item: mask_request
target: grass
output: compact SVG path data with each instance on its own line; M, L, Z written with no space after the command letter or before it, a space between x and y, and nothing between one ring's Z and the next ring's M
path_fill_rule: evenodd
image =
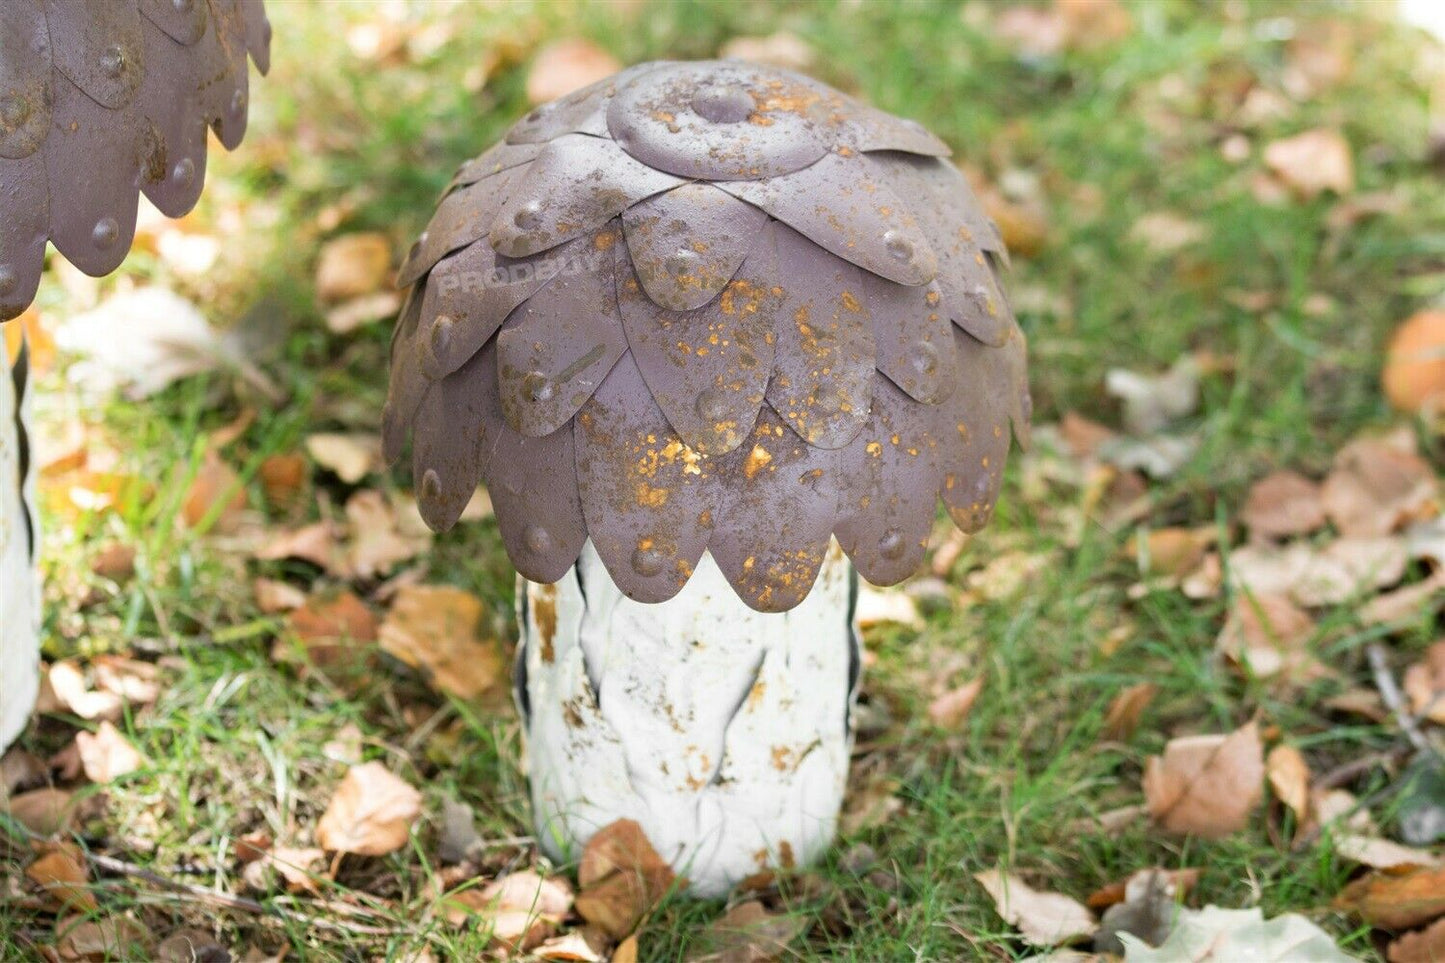
M1046 242L1034 257L1016 257L1011 288L1028 336L1039 422L1073 409L1114 422L1100 382L1110 366L1159 371L1189 349L1230 359L1230 374L1208 377L1196 428L1204 447L1175 479L1153 486L1147 524L1231 524L1249 481L1281 465L1318 473L1351 433L1390 421L1376 383L1381 344L1392 324L1439 292L1445 267L1445 189L1424 161L1426 95L1413 73L1421 39L1358 6L1155 2L1131 6L1136 29L1118 43L1036 60L1014 56L974 14L944 3L406 5L404 26L439 24L438 42L395 62L362 62L343 41L348 29L384 21L371 5L271 3L277 38L272 76L255 88L253 130L237 155L217 158L196 221L222 237L219 266L200 279L175 276L163 260L138 251L126 272L176 287L247 332L288 401L275 406L222 376L185 381L143 406L116 404L87 417L120 446L123 473L138 479L114 511L52 521L47 549L47 654L135 651L167 665L170 681L156 706L121 727L153 765L99 794L79 838L172 877L233 887L236 837L266 827L280 839L315 825L342 770L323 749L348 724L363 732L365 751L423 789L432 815L446 796L471 803L486 839L529 831L516 720L441 701L405 672L299 674L269 657L280 623L255 609L249 577L288 574L285 564L245 564L175 521L208 437L251 406L259 415L227 454L248 482L265 455L292 451L315 429L374 430L385 393L386 324L341 338L327 334L312 292L313 253L328 234L381 229L402 252L421 229L457 163L488 145L525 111L526 58L546 39L575 32L593 38L625 61L710 56L727 37L788 29L810 40L821 78L927 124L992 183L1029 172L1047 208ZM1362 958L1379 952L1368 932L1329 908L1352 868L1322 847L1298 855L1275 840L1293 828L1275 811L1219 843L1166 839L1137 819L1115 835L1077 828L1098 813L1138 802L1143 761L1177 733L1229 730L1256 716L1306 748L1317 770L1391 744L1390 727L1346 724L1320 706L1339 680L1288 694L1224 670L1212 652L1223 606L1156 589L1131 598L1137 576L1126 533L1074 525L1080 493L1060 484L1024 485L1016 458L998 517L952 569L956 580L1010 552L1052 560L1020 590L930 612L925 630L875 632L865 698L892 721L866 741L856 765L855 794L884 779L897 786L898 814L844 839L818 873L795 883L794 909L813 923L796 958L867 961L1006 959L1027 955L970 874L1000 862L1076 898L1147 865L1203 867L1196 902L1308 913ZM386 902L392 937L283 924L152 896L139 900L122 880L100 883L107 912L129 907L156 935L198 925L235 950L285 948L293 960L405 959L428 944L438 958L477 959L487 935L451 927L428 912L437 875L430 821L412 849L378 859L347 858L328 896ZM1265 207L1250 192L1263 142L1320 125L1340 127L1355 148L1360 192L1397 195L1398 211L1331 229L1335 198ZM1325 19L1349 25L1352 66L1344 80L1249 130L1253 155L1238 165L1222 158L1219 143L1234 131L1242 80L1279 90L1290 62L1282 34ZM514 588L495 527L485 522L439 539L425 574L476 591L505 620ZM642 931L643 960L681 960L722 906L672 899ZM974 711L956 732L926 723L927 679L988 677ZM1164 256L1129 238L1141 214L1168 209L1204 227L1201 243ZM51 928L46 918L0 896L0 959L32 959ZM1364 678L1362 647L1374 638L1342 611L1323 624L1318 645L1343 675ZM1103 715L1115 693L1145 680L1162 690L1130 740L1106 741ZM92 555L112 539L137 547L139 576L120 589L89 574ZM47 719L21 743L41 755L62 748L79 720ZM56 317L74 310L74 287L48 282L40 305ZM1424 625L1399 642L1402 661L1433 637ZM493 851L493 873L530 856L505 845ZM317 482L317 504L338 504L345 491ZM860 843L877 853L872 871L856 871ZM384 484L409 487L404 468Z

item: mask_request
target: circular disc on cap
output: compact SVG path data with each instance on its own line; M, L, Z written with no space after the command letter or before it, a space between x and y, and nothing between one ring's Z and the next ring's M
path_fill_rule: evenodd
M831 124L840 95L797 75L743 63L700 62L672 64L638 75L618 91L608 107L607 122L612 138L630 154L651 167L684 177L732 180L777 176L810 165L823 156L833 137L823 131Z

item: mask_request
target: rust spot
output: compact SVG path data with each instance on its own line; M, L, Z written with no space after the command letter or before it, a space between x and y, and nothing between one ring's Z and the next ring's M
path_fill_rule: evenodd
M757 474L773 460L773 456L761 445L755 445L749 454L744 465L744 474L747 479L752 480Z
M758 679L751 688L747 698L747 705L750 710L756 710L761 704L766 692L767 686L764 680Z
M773 746L771 752L771 758L773 767L779 771L786 771L789 765L790 751L786 746Z
M556 589L554 585L545 585L539 589L533 604L534 617L541 641L541 657L544 662L550 664L555 660L554 640L557 626L556 601Z

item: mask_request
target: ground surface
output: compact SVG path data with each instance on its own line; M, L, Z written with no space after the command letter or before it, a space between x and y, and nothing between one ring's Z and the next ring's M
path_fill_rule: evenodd
M1200 443L1180 469L1141 488L1145 501L1116 512L1100 487L1134 485L1091 456L1015 458L993 528L961 547L939 526L940 559L916 589L924 623L870 628L865 720L847 831L833 860L766 901L808 925L782 958L874 961L1008 959L1030 954L972 875L1001 863L1033 885L1080 899L1147 866L1202 869L1189 903L1304 913L1363 959L1382 953L1386 937L1332 903L1358 869L1317 833L1294 846L1296 818L1271 796L1221 839L1169 834L1140 811L1145 762L1176 735L1229 732L1256 720L1267 743L1298 746L1316 777L1333 771L1389 831L1393 785L1411 750L1388 710L1350 714L1334 695L1377 696L1365 649L1377 642L1397 676L1420 658L1437 631L1428 613L1396 631L1365 623L1352 602L1314 606L1303 646L1331 670L1289 683L1238 670L1215 652L1232 597L1142 578L1138 548L1153 529L1201 527L1233 543L1250 483L1279 467L1322 478L1342 444L1362 430L1416 424L1389 411L1378 384L1381 347L1394 324L1439 295L1445 274L1445 185L1429 166L1423 36L1352 7L1147 2L1087 23L944 4L309 5L274 2L274 72L254 90L253 130L236 156L214 157L206 199L178 233L151 227L119 278L99 284L56 271L38 302L42 333L121 288L156 283L181 293L245 341L261 378L224 369L180 381L147 401L80 409L64 383L65 355L44 364L42 413L58 459L47 469L46 656L92 673L105 652L159 665L161 688L112 716L146 764L101 788L63 769L75 732L99 727L62 694L21 742L81 804L73 830L86 848L200 889L217 889L332 921L324 925L213 905L92 864L98 919L132 918L148 933L121 956L144 959L169 933L198 930L240 959L249 949L298 961L478 957L489 942L485 924L438 909L439 891L533 864L516 720L499 692L451 700L393 658L317 652L314 611L343 589L357 594L351 634L371 636L405 582L458 587L486 604L482 635L507 639L513 580L493 522L468 523L414 558L421 540L402 522L398 550L378 563L343 534L352 566L261 558L278 533L328 518L344 533L356 492L381 492L379 526L412 482L367 465L350 485L307 438L316 432L373 433L380 420L390 319L335 334L318 299L316 251L330 238L379 231L397 264L459 162L488 145L527 108L525 88L534 54L556 37L588 37L622 61L713 56L731 37L792 33L791 52L827 81L929 125L985 187L1015 249L1011 292L1029 339L1037 423L1076 412L1119 429L1122 411L1102 388L1111 367L1158 374L1192 352L1203 369L1200 403L1166 428ZM311 866L320 894L289 894L283 880L243 880L244 836L308 848L349 761L379 760L424 796L410 842L388 856L331 856ZM56 942L54 913L27 887L31 842L11 832L0 904L0 959L31 959ZM669 961L695 954L722 905L670 899L640 929L640 959ZM1304 198L1328 147L1268 173L1267 144L1316 128L1342 134L1355 168L1349 182ZM466 872L444 868L438 845L444 799L470 804L483 842ZM1145 682L1158 688L1131 726L1106 718L1119 693ZM301 616L273 597L258 605L255 578L282 580L305 597ZM982 678L977 700L964 712L928 712L934 698ZM1422 455L1438 465L1439 436L1420 429ZM79 435L90 443L89 461L61 458ZM238 477L244 507L216 494ZM360 266L362 290L386 272Z

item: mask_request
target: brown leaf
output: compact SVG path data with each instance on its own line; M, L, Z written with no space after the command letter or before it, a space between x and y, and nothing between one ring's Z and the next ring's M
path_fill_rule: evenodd
M1281 743L1271 750L1266 760L1266 772L1271 786L1275 794L1296 816L1297 820L1304 820L1309 812L1311 775L1308 765L1301 752L1295 747Z
M156 665L114 654L102 654L94 657L91 662L91 670L96 690L117 696L132 706L149 705L159 697L161 690L160 672Z
M1403 536L1389 536L1377 538L1342 538L1321 547L1303 542L1295 542L1282 546L1248 545L1229 554L1229 579L1234 587L1257 596L1284 595L1307 607L1341 604L1361 594L1397 584L1407 571L1408 557Z
M578 873L581 891L576 900L578 914L607 933L613 939L620 940L631 934L645 915L671 888L676 878L673 869L658 855L637 822L623 819L617 821L598 831L585 846Z
M392 290L383 290L348 299L326 312L325 319L328 330L335 334L348 334L364 326L381 320L395 317L402 304L400 292Z
M146 959L150 955L144 951L146 931L133 921L123 916L106 916L95 919L87 919L79 915L58 918L55 925L56 949L62 959L68 961L93 961L97 963L113 960ZM143 948L139 954L137 948Z
M72 660L60 660L51 665L46 676L49 686L59 703L81 718L89 720L104 719L113 721L121 717L125 700L115 693L95 690L90 687L83 670L78 663Z
M385 235L372 232L346 235L329 241L322 245L316 276L317 295L324 301L331 303L372 293L391 284L391 254L389 241Z
M1117 740L1128 740L1138 727L1142 714L1158 693L1158 686L1152 683L1145 682L1133 685L1120 692L1111 702L1104 721L1104 733L1107 738Z
M324 872L326 855L324 850L312 847L304 848L277 846L265 852L261 859L255 861L248 867L254 880L257 876L264 876L265 870L272 870L279 876L288 892L316 894L320 891L319 876ZM265 886L258 886L254 888L265 890Z
M456 925L474 917L479 919L495 941L517 951L530 951L552 934L571 910L574 898L570 887L562 879L548 879L533 871L527 870L512 873L495 880L479 890L465 890L446 898L451 907L448 916Z
M1162 255L1170 254L1196 243L1205 237L1206 231L1203 225L1171 211L1154 211L1142 215L1130 228L1130 237L1145 245L1152 252Z
M638 963L638 939L636 935L632 935L620 943L614 951L610 963Z
M763 963L787 958L790 953L789 946L807 929L808 921L801 916L772 914L758 900L750 900L734 906L710 924L703 938L703 944L707 952L706 959L718 963Z
M97 908L96 898L89 888L89 875L78 848L72 844L66 843L50 847L26 868L25 873L27 877L45 890L48 897L57 908L81 911L91 911Z
M196 528L210 520L211 529L220 532L234 531L246 506L246 496L236 472L213 451L207 451L187 492L181 508L181 516L189 527Z
M0 809L36 836L51 837L66 831L74 820L76 805L70 792L62 789L46 787L19 794L6 800L0 797Z
M1389 343L1382 376L1384 392L1388 400L1397 410L1413 414L1427 407L1438 410L1441 402L1445 400L1445 310L1425 309L1410 317L1396 329Z
M263 561L276 561L295 559L308 562L333 574L341 575L345 574L346 564L341 555L335 528L329 522L318 522L298 529L281 531L256 552L256 559Z
M1202 735L1170 740L1163 755L1149 758L1142 785L1151 815L1168 832L1215 838L1226 836L1245 827L1262 797L1265 768L1257 724L1252 722L1228 735Z
M308 464L306 458L298 453L270 455L261 462L258 474L267 502L273 507L282 510L288 510L296 505L308 475Z
M1440 919L1425 929L1403 935L1389 944L1386 953L1388 963L1438 963L1445 958L1445 919Z
M128 581L135 573L136 551L134 547L118 542L107 542L94 556L91 563L91 572L97 576L122 584Z
M814 52L807 42L797 35L787 31L780 31L767 36L751 36L735 37L727 41L718 52L719 59L735 59L781 67L796 71L806 71L811 67L815 58Z
M398 850L408 842L411 825L420 814L422 798L417 790L388 771L382 763L374 761L351 768L338 787L317 827L317 841L327 850L369 855L383 855Z
M480 599L470 593L452 587L417 585L402 587L380 628L379 638L384 651L410 666L419 669L438 690L465 699L472 699L503 683L507 674L501 646L495 639L483 636L486 607Z
M1288 470L1275 472L1258 481L1251 487L1241 517L1252 536L1267 539L1278 539L1311 533L1323 526L1326 519L1320 486L1302 475Z
M1162 867L1154 867L1136 871L1125 878L1098 889L1087 898L1086 904L1091 910L1100 911L1127 900L1131 888L1137 889L1140 885L1161 877L1177 899L1183 901L1199 881L1201 870L1197 868L1169 869Z
M566 961L573 963L603 963L606 958L586 938L582 932L573 931L548 939L535 949L534 955L541 960Z
M78 733L75 740L85 775L95 783L104 784L134 772L146 765L146 759L125 737L117 728L108 721L103 721L95 734L83 731Z
M252 585L253 593L259 609L266 614L275 614L301 608L306 604L307 598L302 590L285 582L266 578L256 578Z
M1345 858L1375 869L1392 869L1408 867L1438 867L1445 863L1440 856L1425 850L1405 846L1386 839L1345 831L1336 831L1330 835L1335 852Z
M1116 432L1101 424L1086 418L1073 411L1064 413L1059 426L1060 435L1071 453L1077 458L1089 458L1095 456L1100 445L1118 436Z
M305 447L312 460L335 475L343 482L349 485L356 484L381 465L381 452L379 440L371 434L326 432L313 434L306 438Z
M1059 894L1034 890L1016 876L996 868L975 874L973 878L980 883L992 898L998 913L1006 922L1018 928L1024 941L1034 946L1047 947L1092 935L1099 925L1087 908L1070 898Z
M1367 625L1404 625L1414 623L1423 617L1430 617L1440 605L1442 592L1445 588L1445 568L1440 568L1420 582L1402 587L1379 595L1365 602L1358 610L1358 616L1361 622Z
M1236 592L1226 622L1216 642L1216 650L1260 679L1282 676L1289 681L1301 681L1318 675L1322 668L1306 646L1316 630L1315 623L1305 611L1294 604L1287 596L1266 594L1252 596L1243 592Z
M365 490L354 493L347 501L346 510L350 533L349 559L351 572L358 578L368 579L386 575L400 564L410 560L430 548L433 535L422 521L413 504L409 507L414 519L407 520L381 492Z
M1269 143L1264 150L1264 163L1295 193L1309 200L1327 189L1343 195L1354 189L1354 167L1349 144L1338 130L1320 128Z
M1402 450L1389 440L1365 437L1350 442L1336 455L1333 467L1323 486L1322 495L1324 508L1332 523L1344 536L1367 537L1388 535L1410 521L1421 518L1434 503L1437 487L1433 471L1428 463L1413 452Z
M290 613L288 621L291 632L301 644L310 660L319 665L332 663L350 654L354 655L367 644L377 640L377 618L356 595L347 590L329 597L312 599L304 606ZM276 654L284 655L286 650L282 647Z
M1400 871L1376 871L1349 884L1335 901L1335 908L1357 915L1373 925L1392 930L1404 930L1427 923L1445 914L1445 867L1418 867Z
M980 676L935 698L928 707L928 714L931 721L941 728L954 729L961 725L969 714L984 685L984 678Z
M1425 717L1445 725L1445 640L1434 642L1427 650L1424 658L1409 667L1403 677L1403 688L1410 700L1413 712L1418 716Z
M1138 546L1138 564L1141 571L1151 574L1178 577L1194 571L1201 564L1208 549L1216 541L1217 533L1213 526L1198 528L1173 528L1151 529Z
M526 81L527 100L534 106L549 102L608 77L622 69L622 64L610 53L585 39L571 38L554 41L543 48L534 60Z

